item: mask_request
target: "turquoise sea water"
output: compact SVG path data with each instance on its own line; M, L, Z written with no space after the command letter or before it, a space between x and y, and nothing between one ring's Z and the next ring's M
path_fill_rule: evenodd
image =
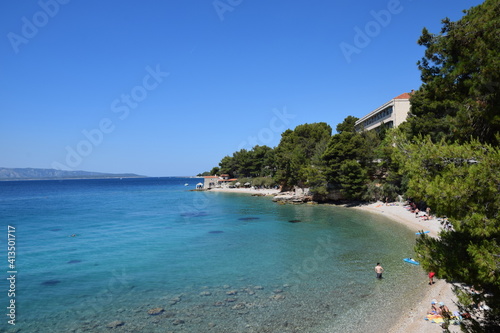
M384 332L401 310L410 305L419 288L424 288L425 277L419 267L405 264L401 259L413 255L414 233L384 218L342 207L302 205L278 205L266 197L253 197L246 195L189 191L200 180L176 178L0 182L0 222L4 230L0 255L4 259L3 272L6 278L8 269L6 245L8 225L16 227L16 326L12 328L6 315L0 324L3 330L19 329L23 332L110 332L106 325L120 320L124 323L112 332L360 332L367 330ZM2 278L0 303L4 310L9 304L8 283ZM383 281L376 280L373 268L378 260L386 270ZM149 315L148 311L155 308L165 309L159 315Z

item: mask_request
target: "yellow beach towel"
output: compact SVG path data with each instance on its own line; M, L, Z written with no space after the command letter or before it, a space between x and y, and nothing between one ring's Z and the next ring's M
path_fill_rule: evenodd
M433 323L443 323L444 321L443 317L440 315L436 315L430 314L426 316L425 320L431 321Z

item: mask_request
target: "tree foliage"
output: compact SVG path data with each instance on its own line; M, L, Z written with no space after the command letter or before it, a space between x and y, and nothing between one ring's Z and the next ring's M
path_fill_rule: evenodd
M357 117L351 116L347 116L342 123L339 123L336 127L336 132L340 134L344 132L351 132L351 133L355 132L355 123L358 119Z
M475 295L458 292L461 305L470 312L479 301L484 301L492 309L484 313L484 320L480 323L473 320L467 321L464 328L469 331L495 331L500 325L500 195L500 134L500 2L496 0L487 0L482 4L467 10L462 18L455 22L445 18L439 35L424 29L418 43L426 48L424 57L418 63L423 84L411 97L411 113L409 119L391 136L395 145L392 161L397 163L402 183L406 182L407 194L417 201L424 201L437 214L448 217L454 226L454 231L442 231L437 239L423 235L417 240L416 250L425 269L434 271L441 277L484 289L483 294ZM486 294L494 295L485 299Z
M485 300L493 310L489 312L486 325L500 325L500 306L499 302L500 288L500 195L500 149L496 146L482 143L477 140L462 144L447 144L444 139L434 144L429 137L410 143L400 135L394 138L398 148L395 152L395 158L400 162L400 172L412 175L408 184L408 195L419 201L425 201L438 214L447 216L454 227L454 231L441 231L439 239L423 236L417 241L416 250L421 257L422 264L425 269L435 271L437 275L452 281L458 281L481 288L496 296Z
M378 200L380 194L386 195L390 187L383 185L380 190L367 192L367 186L371 180L376 179L380 182L386 175L385 169L390 163L386 161L390 155L382 147L378 132L373 131L360 133L355 132L354 125L358 118L349 115L336 128L338 133L332 136L332 128L325 122L299 125L293 130L289 129L282 133L282 137L278 146L274 149L266 146L256 146L250 151L243 149L223 158L218 166L211 170L234 177L243 178L270 177L285 190L289 189L294 186L307 187L318 201L327 200L328 195L332 189L338 190L346 199L363 200Z
M374 131L357 133L354 128L354 122L358 119L350 116L337 126L338 133L332 136L326 148L322 157L324 162L327 181L342 192L346 198L359 200L363 195L370 178L375 175L375 169L377 158L377 148L380 143L377 133Z
M298 125L294 130L288 130L283 133L281 140L275 151L277 171L274 179L285 188L293 186L304 186L308 181L308 177L314 169L318 172L322 172L318 165L321 163L321 157L328 141L330 139L332 130L330 126L323 122L318 123Z
M225 156L219 164L220 168L214 167L222 174L228 174L232 177L258 177L271 176L275 168L274 163L274 153L273 149L267 146L259 146L257 145L249 151L242 149L240 151L234 152L232 156Z
M426 48L425 55L418 63L423 84L411 97L411 117L404 126L409 136L430 135L435 142L443 138L451 142L455 141L464 142L474 138L482 142L494 143L496 134L500 129L500 2L496 0L486 0L483 4L472 8L459 20L454 22L447 18L442 21L443 25L440 34L433 34L424 28L418 43Z
M339 178L338 178L342 193L346 199L352 199L356 200L361 198L366 187L367 177L367 169L362 166L358 161L349 159L341 162L338 173L339 173Z

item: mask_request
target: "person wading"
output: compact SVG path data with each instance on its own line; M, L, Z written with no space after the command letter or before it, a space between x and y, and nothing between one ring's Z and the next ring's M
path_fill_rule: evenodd
M379 279L382 279L382 274L384 270L382 266L381 267L380 263L376 263L378 264L375 266L376 277Z

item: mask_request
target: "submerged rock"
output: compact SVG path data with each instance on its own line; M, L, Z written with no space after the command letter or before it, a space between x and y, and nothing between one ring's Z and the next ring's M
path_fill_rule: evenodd
M180 297L175 297L170 300L169 305L174 305L181 301L181 297L179 296Z
M203 211L193 211L195 212L190 212L182 213L181 216L186 217L200 217L207 216L208 214L207 212Z
M41 285L47 286L51 286L59 284L61 282L60 280L52 279L51 280L47 280L41 283Z
M239 303L235 305L231 308L234 310L240 310L245 308L246 307L245 303Z
M148 314L151 315L158 315L164 312L165 310L163 308L157 307L159 308L155 308L148 310Z
M113 328L113 329L117 327L122 326L126 323L125 322L118 320L114 320L116 321L111 322L106 325L107 328Z
M71 260L67 262L69 264L80 263L83 261L81 260Z
M256 220L260 218L258 217L242 217L244 218L240 218L237 220L245 221Z
M272 300L282 300L286 297L282 294L276 294L274 295L273 295L269 298Z

